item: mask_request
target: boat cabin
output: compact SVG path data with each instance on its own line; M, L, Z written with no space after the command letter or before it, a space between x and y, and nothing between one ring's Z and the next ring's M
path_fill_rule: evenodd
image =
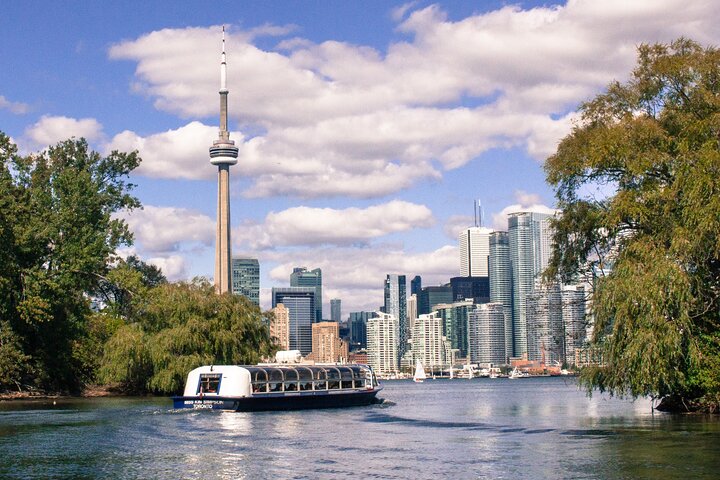
M194 369L189 373L183 396L190 397L200 396L205 397L221 396L226 397L241 397L269 395L290 392L325 392L373 389L378 383L370 367L363 365L312 365L297 364L293 365L229 366L205 366Z

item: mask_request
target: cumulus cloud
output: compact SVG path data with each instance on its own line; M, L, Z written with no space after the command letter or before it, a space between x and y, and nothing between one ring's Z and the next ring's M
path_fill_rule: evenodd
M0 95L0 110L4 109L9 111L15 114L24 114L28 112L29 108L27 104L19 102L13 102L9 100L4 96Z
M507 231L508 227L508 215L512 213L521 212L533 212L554 215L560 211L549 207L543 204L540 195L526 192L518 189L515 193L515 200L518 202L503 208L500 212L492 214L493 228L500 231Z
M210 246L214 240L215 228L215 221L208 216L192 210L181 208L146 205L143 209L124 213L120 216L125 219L135 236L136 241L146 253L155 254L180 251L182 244L192 243Z
M187 279L188 274L186 261L184 257L180 255L168 255L166 256L152 257L147 259L147 263L151 264L159 268L170 281L178 281Z
M522 148L541 161L571 129L576 105L614 79L623 79L635 61L636 47L641 42L667 41L684 34L705 43L718 42L714 20L720 12L715 2L683 2L679 0L609 1L574 0L564 5L523 10L515 5L450 21L439 5L419 9L410 2L390 12L404 38L391 43L383 50L331 40L317 44L297 36L280 41L276 51L262 50L252 42L259 35L285 36L293 32L293 27L266 25L245 31L230 29L228 35L230 113L244 131L261 132L254 136L236 134L245 175L253 178L246 196L292 195L302 197L338 196L375 197L393 193L427 179L438 179L444 170L461 167L492 148ZM154 99L157 108L189 118L215 117L217 106L217 58L207 53L219 49L218 27L161 30L111 46L110 58L137 62L134 89ZM163 162L178 166L174 169L143 170L146 174L188 178L205 175L192 168L187 150L166 148ZM140 139L126 131L117 141L138 144L161 138ZM198 133L209 128L192 122L174 133ZM169 139L173 131L157 135Z
M464 215L451 215L445 223L443 229L446 236L456 241L460 232L469 227L474 225L474 218L470 216Z
M316 245L367 245L370 240L392 233L407 231L416 228L431 227L435 221L431 211L425 206L397 200L383 204L371 206L367 208L348 208L344 209L296 207L279 212L270 212L262 224L246 224L234 229L233 240L241 247L248 246L253 250L287 246Z
M90 142L103 139L102 125L96 119L92 118L76 119L63 116L53 116L43 115L37 123L25 129L24 136L26 141L30 143L29 148L44 148L72 137L79 138L83 137Z

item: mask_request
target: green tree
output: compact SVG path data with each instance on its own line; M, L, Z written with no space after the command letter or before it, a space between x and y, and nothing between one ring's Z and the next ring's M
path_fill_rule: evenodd
M228 294L216 295L213 286L202 278L189 283L160 284L149 292L143 309L133 309L136 313L131 322L120 327L106 343L100 371L100 381L118 385L125 391L135 393L177 393L183 388L188 371L204 364L253 364L272 354L275 348L270 338L268 328L264 325L261 310L245 297Z
M0 321L13 340L7 344L20 353L12 374L14 385L8 383L0 371L0 389L20 385L57 391L78 389L90 372L78 350L87 332L87 319L90 312L88 294L96 290L99 280L107 273L109 264L118 246L131 243L132 237L124 221L112 215L122 210L138 207L140 203L128 193L134 187L126 181L127 175L141 162L136 153L112 153L105 158L90 150L85 140L68 140L37 154L21 156L5 134L0 133L0 237L3 247L0 251Z
M555 221L555 252L547 276L568 279L581 267L608 274L597 275L593 298L594 327L593 346L603 354L603 366L584 369L581 378L586 386L615 394L635 396L648 395L664 399L660 405L669 408L716 410L720 405L720 148L720 52L715 48L704 48L688 39L680 39L670 44L640 45L638 64L627 83L611 83L606 92L581 106L581 120L545 164L548 180L554 187L563 216ZM598 198L592 194L599 188L607 194Z

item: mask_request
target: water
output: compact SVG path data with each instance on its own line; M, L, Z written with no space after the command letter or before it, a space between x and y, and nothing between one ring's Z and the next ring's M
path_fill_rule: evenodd
M419 385L409 381L388 381L380 394L385 404L344 409L291 412L242 413L172 410L169 399L112 398L36 402L0 402L0 478L201 478L205 479L320 478L393 478L400 479L541 478L626 479L718 478L720 470L720 419L706 416L675 416L651 412L649 400L625 401L597 395L589 399L567 378L431 380Z

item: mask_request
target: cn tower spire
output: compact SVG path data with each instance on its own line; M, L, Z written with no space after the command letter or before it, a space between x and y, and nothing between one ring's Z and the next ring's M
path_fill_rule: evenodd
M222 44L220 70L220 127L218 140L215 140L209 150L211 159L210 163L218 166L218 194L215 265L215 288L217 293L225 293L232 291L231 268L231 250L229 188L229 167L237 163L238 149L229 137L228 124L228 109L227 98L229 92L227 88L227 66L225 48L225 29L223 25L222 32Z

